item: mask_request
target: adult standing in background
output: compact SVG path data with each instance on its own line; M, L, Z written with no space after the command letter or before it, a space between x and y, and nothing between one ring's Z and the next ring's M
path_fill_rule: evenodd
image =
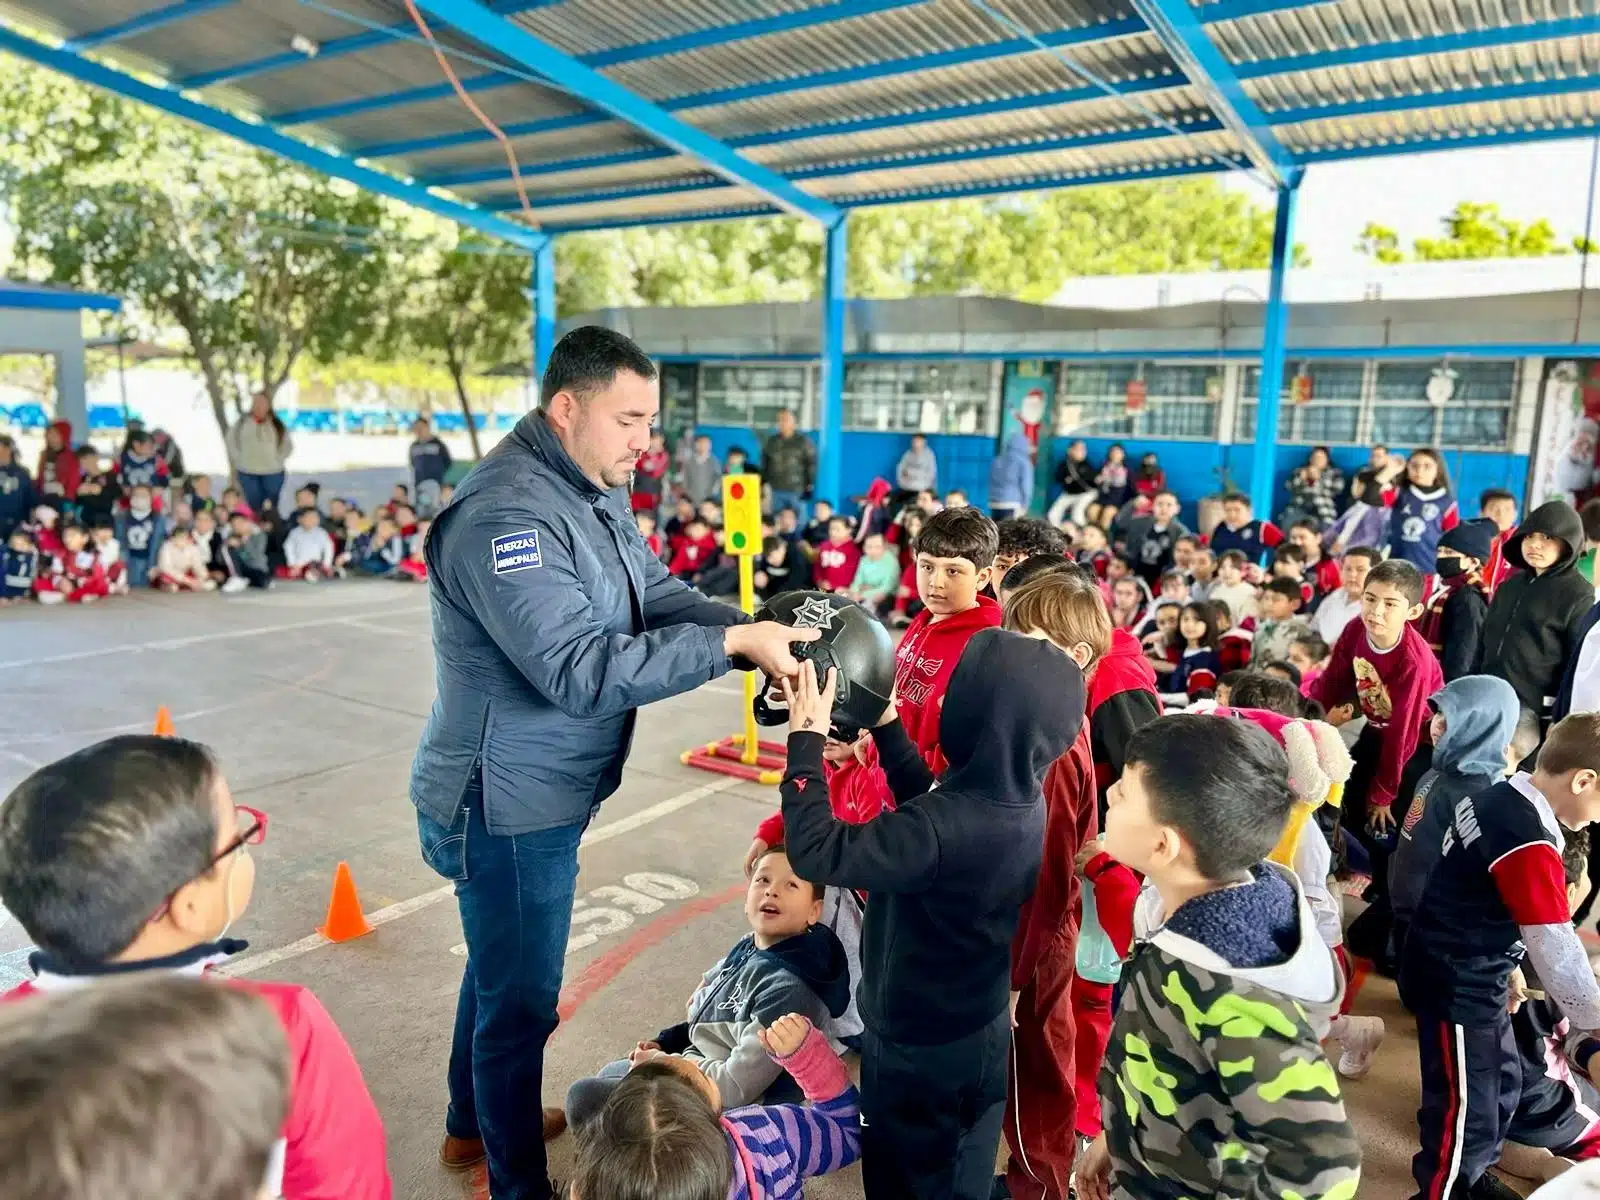
M799 673L790 643L815 639L817 632L749 619L671 577L636 528L626 488L659 409L657 368L636 344L614 331L588 325L570 332L555 345L542 381L540 406L481 460L431 527L425 546L438 693L413 763L411 787L424 860L455 887L467 950L448 1071L449 1098L441 1160L455 1169L486 1159L493 1200L550 1200L543 1136L561 1131L561 1110L541 1111L543 1049L554 1032L583 831L622 777L638 706L687 692L727 672L736 660L779 678Z
M1034 470L1031 444L1023 433L1014 433L1006 442L1001 451L991 462L989 480L989 500L990 516L997 521L1025 515L1031 502Z
M413 497L418 517L432 518L437 513L442 490L453 464L453 459L447 446L433 430L429 418L420 416L412 425L413 440L407 452L413 478Z
M246 504L260 514L268 501L274 509L278 507L285 478L287 463L293 452L293 441L285 424L273 409L270 399L264 391L253 394L250 411L238 421L228 433L227 446Z
M777 432L766 440L762 450L763 483L771 489L771 512L776 513L786 508L792 509L803 524L809 514L807 504L814 490L817 467L817 454L815 446L807 436L797 431L795 414L786 408L777 413ZM827 497L832 502L838 505L840 497Z
M712 452L711 438L704 434L696 434L693 439L692 448L681 469L679 482L684 497L696 507L707 500L721 501L721 481L723 474L723 465Z
M896 468L897 505L908 503L920 492L937 493L937 459L923 434L917 433L912 435L909 448L900 457Z

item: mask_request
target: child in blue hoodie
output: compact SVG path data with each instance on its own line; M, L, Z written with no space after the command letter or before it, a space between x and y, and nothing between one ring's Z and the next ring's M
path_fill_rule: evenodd
M0 436L0 540L9 539L10 532L24 522L38 500L31 477L25 468L16 461L15 442L8 436Z
M1024 515L1028 510L1032 498L1034 468L1031 445L1025 435L1017 432L1009 438L1001 452L991 463L989 478L989 504L991 517L997 521Z

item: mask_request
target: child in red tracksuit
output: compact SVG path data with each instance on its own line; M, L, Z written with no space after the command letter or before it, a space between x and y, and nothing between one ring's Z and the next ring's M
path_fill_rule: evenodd
M845 518L836 516L830 519L828 526L828 539L817 548L813 575L816 589L826 592L845 592L852 585L861 557L861 549L852 539L850 523Z
M36 977L5 994L8 1000L97 986L96 980L142 975L187 975L255 993L281 1020L290 1048L290 1105L264 1194L290 1200L391 1200L383 1126L351 1050L318 999L303 985L211 977L209 969L245 946L225 933L248 905L256 871L249 849L265 837L266 816L235 804L211 750L185 739L128 734L103 741L39 769L15 788L0 809L0 901L38 948L30 961Z
M61 533L62 548L50 557L48 569L41 569L35 581L35 591L42 603L92 603L111 594L105 571L85 529L79 524L68 524Z
M1054 1200L1068 1196L1077 1147L1075 1137L1079 1084L1075 1068L1077 1033L1072 998L1079 924L1080 887L1074 864L1081 849L1096 833L1096 788L1089 722L1083 721L1073 746L1050 767L1043 784L1046 814L1044 851L1035 892L1023 907L1012 947L1013 1053L1004 1130L1010 1158L1004 1180L1007 1193L1017 1200ZM1080 574L1047 569L1035 578L1018 582L1009 573L1003 585L1006 629L1049 639L1084 670L1109 651L1113 629L1096 587Z
M677 577L691 580L701 572L715 564L718 554L715 538L705 520L697 516L686 525L683 532L673 539L669 573Z

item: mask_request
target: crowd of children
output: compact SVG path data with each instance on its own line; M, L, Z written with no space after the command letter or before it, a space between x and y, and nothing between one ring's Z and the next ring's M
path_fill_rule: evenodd
M368 514L352 501L336 497L323 506L320 485L313 480L295 491L293 508L284 513L269 499L254 511L235 487L224 487L217 496L210 476L172 473L152 434L136 428L115 462L91 446L67 447L65 426L53 428L38 483L17 463L14 441L0 436L0 606L29 602L86 604L147 587L170 593L266 589L277 580L319 581L357 575L415 581L427 578L422 547L431 518L450 500L454 489L442 477L450 464L444 444L419 421L412 449L413 483L396 483L391 497Z
M569 1194L585 1200L799 1196L805 1179L861 1159L868 1198L1279 1196L1352 1200L1360 1188L1361 1150L1341 1100L1341 1078L1361 1079L1382 1051L1383 1022L1351 1012L1358 955L1394 977L1419 1029L1418 1198L1504 1195L1490 1166L1538 1183L1600 1152L1600 987L1573 925L1596 872L1584 828L1600 814L1600 603L1579 568L1586 528L1569 504L1544 504L1519 525L1502 492L1484 495L1479 520L1459 520L1440 456L1423 450L1403 464L1383 453L1354 478L1347 510L1324 486L1326 461L1297 479L1299 511L1285 535L1233 495L1207 537L1185 529L1157 462L1073 458L1055 520L992 520L960 497L874 489L849 516L820 500L772 514L755 570L761 595L814 586L906 627L896 650L894 698L872 730L833 727L838 678L807 663L783 687L791 721L780 809L759 826L745 859L747 934L707 970L678 1022L571 1084L565 1107L578 1146ZM98 1136L104 1113L152 1095L199 1097L231 1172L180 1194L202 1200L284 1197L389 1197L381 1122L341 1035L304 988L250 982L214 996L171 976L199 974L237 948L225 935L248 902L266 816L234 802L210 752L182 740L119 736L40 769L0 807L0 900L38 946L34 979L0 1005L0 1064L32 1072L91 1179L116 1176L123 1142ZM672 571L715 595L736 589L698 450L672 468L663 443L633 495L639 527ZM276 549L250 547L261 572L317 577L379 559L382 574L406 570L403 496L357 549L348 505L325 525L310 491ZM218 521L208 507L161 535L151 579L202 588ZM0 1156L0 1194L84 1194L17 1146ZM87 1055L106 1078L74 1103L56 1062ZM62 553L95 555L95 539L66 515ZM1366 906L1347 929L1337 879L1356 880ZM158 1101L143 1100L151 1139L179 1142ZM860 1053L859 1093L840 1060ZM204 1026L236 1050L221 1062Z

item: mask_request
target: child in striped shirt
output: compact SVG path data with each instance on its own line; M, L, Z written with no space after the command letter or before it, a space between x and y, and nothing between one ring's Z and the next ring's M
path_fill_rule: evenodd
M599 1113L581 1132L570 1196L575 1200L597 1200L616 1195L669 1194L710 1200L789 1200L803 1196L804 1179L841 1170L860 1156L859 1094L824 1036L802 1015L790 1014L778 1019L760 1035L769 1055L793 1076L809 1103L740 1107L722 1113L715 1083L682 1057L645 1051Z

